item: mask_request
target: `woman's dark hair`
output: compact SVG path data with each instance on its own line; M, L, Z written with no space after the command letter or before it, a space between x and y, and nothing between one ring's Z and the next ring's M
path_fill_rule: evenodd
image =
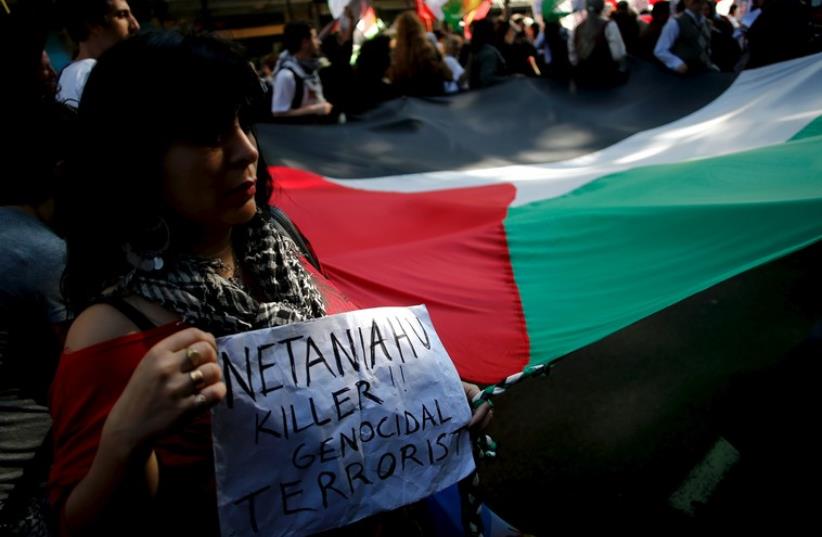
M159 217L165 218L170 227L172 252L175 246L175 223L162 204L162 160L173 143L182 142L212 146L232 128L237 117L243 128L252 128L256 103L262 91L258 78L249 64L231 44L208 36L185 36L175 33L145 33L122 41L103 54L90 75L80 102L77 142L67 165L69 176L59 202L69 252L63 286L64 294L73 310L82 308L130 270L123 249L125 244L148 245L153 239ZM271 191L270 177L264 163L259 162L256 200L261 207L267 206Z

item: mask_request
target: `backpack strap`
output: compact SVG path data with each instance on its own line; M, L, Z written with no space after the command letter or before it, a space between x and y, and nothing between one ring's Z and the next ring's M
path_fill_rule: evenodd
M293 69L287 66L282 67L289 71L293 74L295 82L295 90L291 105L291 110L297 109L302 107L303 103L304 85L304 81L302 77Z
M103 297L95 302L109 305L118 311L136 325L140 331L146 331L157 327L157 324L150 320L146 315L130 304L124 298L112 296L113 297Z
M292 239L305 257L318 272L325 274L317 256L310 244L308 240L297 227L283 211L277 207L269 206L269 213L275 226L283 233Z

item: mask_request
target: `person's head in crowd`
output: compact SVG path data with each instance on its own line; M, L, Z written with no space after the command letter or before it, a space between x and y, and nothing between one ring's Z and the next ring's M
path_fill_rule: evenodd
M51 63L50 58L47 52L43 50L40 57L40 67L38 71L38 81L42 83L46 92L51 95L55 94L57 90L57 74Z
M711 19L715 18L716 12L716 6L714 1L710 0L705 0L702 9L702 13L706 18Z
M126 245L149 250L157 247L157 223L161 218L167 227L168 255L191 251L212 234L246 224L254 217L258 205L266 203L271 190L265 166L258 166L258 152L251 128L262 88L254 71L231 44L210 37L181 35L173 33L146 33L121 42L102 55L88 81L79 108L79 147L69 165L71 187L66 193L66 234L69 252L65 283L71 307L81 308L131 270Z
M319 56L321 44L316 32L308 23L299 21L288 23L285 28L283 35L283 46L290 54L300 59L311 59Z
M459 58L461 50L463 46L463 39L458 35L454 34L450 34L445 37L444 42L444 54L455 58Z
M660 1L653 5L651 14L652 20L652 24L662 26L665 24L670 17L670 2L666 1Z
M618 3L616 9L614 13L624 17L631 17L635 18L639 15L637 13L631 6L627 1L623 0Z
M493 20L486 18L473 22L471 26L471 49L475 51L480 49L483 45L493 45L495 41L495 25Z
M419 84L424 84L423 78L434 77L442 68L442 59L435 43L426 31L418 16L412 11L405 11L398 16L395 25L396 29L390 74L391 79L394 84L415 86ZM431 86L437 86L432 81Z
M378 81L382 80L385 76L391 64L391 38L384 34L380 34L362 43L356 64L356 72L362 78L367 80Z
M516 41L521 41L526 40L532 42L536 39L536 34L531 34L531 25L535 22L530 17L526 17L523 15L517 14L511 17L508 34L506 40L512 43Z
M684 8L690 11L696 15L702 15L705 8L705 4L706 0L683 0L677 5L678 10L681 4Z
M140 29L140 25L132 13L127 0L62 0L62 15L68 34L77 45L79 49L79 58L96 58L116 43L136 33Z
M424 43L430 44L430 39L426 31L424 26L414 11L404 11L397 17L395 27L395 46L410 47L416 48L420 46Z
M350 61L350 54L347 47L340 41L340 34L337 32L328 32L320 41L320 45L319 49L321 55L329 60L331 64L344 64L346 61Z
M736 13L738 9L738 5L735 3L733 3L729 8L729 16L732 17L736 17Z
M516 15L512 16L506 24L500 27L500 31L499 35L503 43L510 45L519 39L524 39L524 32L523 15Z
M261 58L260 63L259 74L264 78L270 78L274 73L278 59L278 55L275 53L269 53Z
M605 7L605 3L604 0L586 0L586 10L591 14L596 15L600 15L603 11Z

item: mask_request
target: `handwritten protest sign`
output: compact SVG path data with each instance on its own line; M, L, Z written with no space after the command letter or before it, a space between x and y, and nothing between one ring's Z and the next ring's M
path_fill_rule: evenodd
M302 323L229 336L219 339L219 359L228 391L225 401L214 409L212 422L221 532L224 537L254 535L277 536L305 535L344 525L380 511L388 510L417 501L450 485L469 474L474 467L466 429L471 414L458 376L432 325L424 305L411 308L375 308L331 316Z

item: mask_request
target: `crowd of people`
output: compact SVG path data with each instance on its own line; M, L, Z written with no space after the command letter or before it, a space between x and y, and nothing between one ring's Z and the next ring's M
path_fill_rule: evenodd
M587 84L618 84L628 76L628 54L657 58L661 65L683 75L711 69L735 69L746 50L753 66L802 53L806 44L790 2L759 1L741 22L718 16L706 0L682 0L683 13L672 17L669 2L657 2L646 25L621 2L609 16L602 0L587 0L587 15L571 33L547 18L542 24L523 16L481 19L472 25L470 41L445 29L428 33L414 12L401 13L390 33L381 33L360 44L355 62L351 23L319 32L304 23L290 23L285 30L282 53L265 58L256 73L236 45L210 37L142 31L126 0L75 0L61 17L76 46L76 57L57 77L45 51L44 0L16 5L13 15L0 18L5 70L3 122L4 179L0 191L0 428L0 531L3 535L166 534L216 534L218 530L208 409L222 400L226 392L217 363L215 336L290 323L357 308L329 282L308 243L283 215L267 206L273 183L256 145L253 124L267 120L295 121L361 112L399 95L434 96L486 87L512 75L570 77ZM375 534L403 521L379 516L360 525L354 534ZM486 425L490 412L486 405L476 411L471 424ZM780 45L763 45L772 35L786 35ZM465 382L467 397L479 389Z
M521 14L482 18L471 23L470 40L444 26L428 31L413 11L402 13L387 31L364 43L354 60L353 22L338 26L347 30L333 31L329 25L319 34L306 23L287 24L283 41L285 49L280 55L272 54L260 61L260 72L272 96L271 110L275 117L312 115L323 117L362 112L396 96L437 96L486 87L512 76L548 77L560 80L572 80L577 86L606 87L622 84L629 78L629 55L653 63L685 77L708 71L736 71L802 55L812 50L813 35L808 6L800 0L775 1L755 0L745 3L746 10L731 9L731 15L720 15L713 0L658 1L641 13L634 12L627 1L584 0L585 9L575 27L568 30L554 14L543 14L540 21Z
M388 29L362 42L355 34L356 22L350 9L320 31L303 22L287 23L282 39L282 51L257 59L254 64L264 84L266 102L258 106L269 111L273 120L292 122L335 122L342 114L355 115L399 96L437 96L486 87L513 75L571 80L578 86L607 87L622 84L629 78L629 55L649 61L680 75L692 75L707 71L736 71L799 56L814 49L809 6L802 0L748 0L731 6L728 16L718 13L715 0L661 0L637 14L627 1L583 0L584 10L574 16L578 22L570 29L561 23L561 14L540 14L536 19L520 14L488 17L472 22L468 39L444 25L429 32L413 11L401 13ZM93 23L98 14L83 7L66 11L66 30L78 47L74 61L60 73L58 100L76 107L84 84L99 55L117 41L141 29L125 0L113 0L111 25Z

